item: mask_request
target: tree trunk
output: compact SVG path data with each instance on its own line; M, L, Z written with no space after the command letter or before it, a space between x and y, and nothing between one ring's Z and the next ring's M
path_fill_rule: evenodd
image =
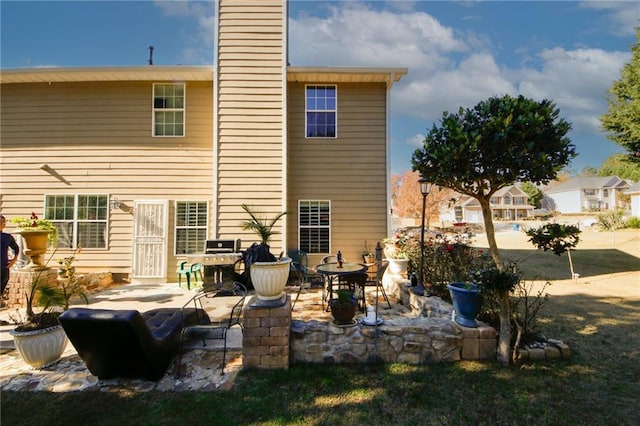
M511 333L510 312L509 291L501 291L498 293L500 310L499 314L500 320L500 327L497 352L497 358L500 363L508 365L510 361L511 351Z
M499 291L498 295L500 325L497 357L498 361L504 364L509 364L511 352L511 335L510 312L509 291ZM495 233L489 199L478 199L482 209L486 235L488 240L490 253L498 269L502 271L504 268L497 245L495 237Z
M489 199L478 199L482 210L483 218L485 229L486 236L489 244L489 250L492 257L497 267L502 271L503 263L500 256L495 237L495 230L492 219L492 214Z

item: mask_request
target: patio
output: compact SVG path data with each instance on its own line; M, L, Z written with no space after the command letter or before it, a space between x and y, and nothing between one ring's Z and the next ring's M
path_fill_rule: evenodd
M434 297L430 306L420 307L434 318L418 317L411 312L409 299L392 302L392 309L386 309L380 304L379 315L385 322L376 332L376 327L359 325L349 328L339 328L331 325L332 315L323 309L321 288L304 288L296 301L298 286L286 287L293 303L291 361L320 362L368 362L367 349L375 339L375 356L390 363L397 360L412 363L460 360L460 351L465 340L460 330L454 329L449 306ZM138 392L153 391L211 391L231 387L237 373L242 367L242 334L239 328L231 329L229 336L225 374L221 374L222 342L208 341L206 348L197 342L183 354L180 372L178 368L179 357L175 357L163 378L156 382L132 379L99 380L90 373L69 342L61 359L51 366L38 370L32 369L24 363L13 347L13 340L9 333L14 325L1 325L0 330L0 389L61 392L88 391L110 392L123 389ZM89 307L109 309L136 309L144 311L160 307L181 307L195 293L173 284L126 284L91 295ZM228 307L221 304L207 309L211 318L228 313ZM398 350L398 341L404 337L406 342L399 344L407 349L395 360L389 353ZM1 309L0 319L7 321L14 310ZM436 348L424 349L425 344ZM426 340L435 335L434 342ZM369 293L370 303L373 296Z

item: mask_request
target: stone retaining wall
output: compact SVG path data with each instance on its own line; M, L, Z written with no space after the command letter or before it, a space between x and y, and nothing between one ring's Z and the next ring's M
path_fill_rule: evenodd
M416 364L464 360L494 359L496 355L496 330L484 323L478 328L461 327L452 320L452 306L436 297L418 296L408 291L408 280L396 277L385 276L385 290L395 303L401 303L409 307L407 314L386 317L380 326L370 326L359 323L353 326L347 327L334 325L332 321L292 321L291 346L291 362L340 363L359 363L377 361Z
M36 277L52 286L57 285L57 269L50 268L42 271L35 271L13 270L11 272L6 295L7 297L6 303L8 308L20 308L25 307L25 292L29 291L32 282ZM101 273L77 274L78 281L84 292L88 295L109 287L114 283L111 272L99 272Z

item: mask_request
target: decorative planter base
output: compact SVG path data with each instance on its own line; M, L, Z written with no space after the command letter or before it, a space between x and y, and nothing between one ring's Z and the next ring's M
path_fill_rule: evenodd
M25 362L33 368L38 369L45 367L59 360L67 344L67 337L61 325L55 326L40 330L21 332L13 331L9 332L14 338L15 347L18 351Z

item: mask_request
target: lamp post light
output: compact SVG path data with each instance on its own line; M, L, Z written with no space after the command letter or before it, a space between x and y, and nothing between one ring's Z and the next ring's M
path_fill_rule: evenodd
M425 294L424 279L424 243L425 221L426 198L431 190L432 184L428 182L425 178L421 177L418 181L420 187L420 191L422 195L422 207L421 230L421 243L420 250L421 254L420 259L420 273L419 284L411 290L417 295L423 296Z

